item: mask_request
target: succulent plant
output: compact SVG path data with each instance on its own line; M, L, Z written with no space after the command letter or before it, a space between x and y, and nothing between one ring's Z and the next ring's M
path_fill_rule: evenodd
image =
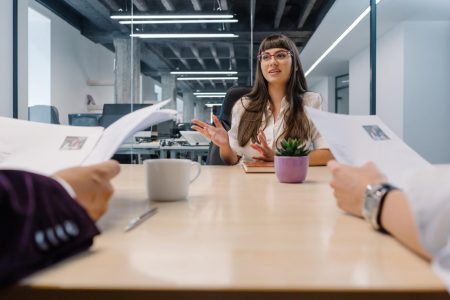
M287 140L285 139L282 140L280 148L277 148L276 155L279 156L306 156L310 153L310 148L305 144L301 144L299 140L295 138L288 138Z

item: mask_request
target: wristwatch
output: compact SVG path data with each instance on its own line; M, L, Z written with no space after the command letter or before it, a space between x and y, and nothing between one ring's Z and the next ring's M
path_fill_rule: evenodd
M376 184L371 184L367 185L364 195L363 204L362 214L365 220L375 229L383 232L387 232L382 226L380 220L381 213L384 200L387 194L391 191L398 189L394 186L390 184L386 183L378 183Z

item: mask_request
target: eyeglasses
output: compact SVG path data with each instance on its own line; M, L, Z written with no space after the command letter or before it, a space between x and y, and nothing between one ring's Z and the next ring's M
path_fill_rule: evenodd
M280 62L285 61L288 57L292 55L292 53L291 52L286 50L287 51L279 51L274 54L264 53L262 53L257 56L260 61L264 62L268 62L270 61L272 57L274 57L276 61Z

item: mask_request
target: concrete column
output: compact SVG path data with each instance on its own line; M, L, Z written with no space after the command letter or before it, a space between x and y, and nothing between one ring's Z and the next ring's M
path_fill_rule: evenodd
M169 105L164 108L167 108L176 109L176 96L177 92L176 81L176 77L167 73L168 74L163 74L161 77L162 99L163 100L165 100L169 98L173 100L171 101Z
M138 103L140 96L140 39L134 38L133 39L127 38L114 38L115 56L115 103Z
M196 101L195 110L195 117L198 118L198 119L208 123L210 122L210 117L211 109L205 106L205 101L199 100Z
M151 77L147 76L142 76L141 84L142 90L142 99L141 99L143 103L148 102L154 102L158 99L157 98L155 91L155 82Z
M183 94L183 122L190 122L194 116L194 102L196 98L193 94L192 91L184 91Z

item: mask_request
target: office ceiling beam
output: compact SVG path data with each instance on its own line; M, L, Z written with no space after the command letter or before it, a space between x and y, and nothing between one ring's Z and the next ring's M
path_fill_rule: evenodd
M186 68L186 69L191 70L191 68L187 60L183 58L179 51L175 46L171 44L167 44L167 46L183 64Z
M103 30L107 31L116 30L123 32L127 30L126 27L121 25L117 22L109 18L110 12L108 8L107 8L101 3L97 1L90 1L68 0L62 0L67 4L84 16L88 19L96 26Z
M161 4L164 6L167 11L174 11L175 9L175 8L171 0L161 0Z
M133 3L138 10L141 11L149 11L149 8L145 0L133 0Z
M205 71L207 68L203 60L199 54L199 52L196 46L194 45L192 45L191 50L199 64L200 64Z
M202 8L200 3L199 0L191 0L192 5L195 11L202 11ZM202 23L201 26L205 31L206 28L206 24L204 23Z
M117 4L118 3L114 0L101 0L104 4L105 5L112 11L120 11L118 10L122 8Z
M316 0L309 0L305 6L305 7L302 13L300 14L298 22L297 29L299 29L303 27L313 8L316 2Z
M274 29L278 29L280 25L281 21L285 8L287 0L280 0L278 1L277 10L275 16L274 25Z
M210 50L213 58L214 58L214 60L217 65L219 70L223 69L222 68L220 61L217 54L217 51L214 45L212 43L209 47Z
M228 4L228 0L220 0L220 6L221 10L225 10L225 11L229 10Z
M234 69L236 70L237 68L237 61L235 55L235 51L234 46L231 42L229 45L229 50L230 54L229 55L229 59L230 59Z
M195 11L200 11L202 10L201 5L199 1L200 0L191 0L192 5Z

